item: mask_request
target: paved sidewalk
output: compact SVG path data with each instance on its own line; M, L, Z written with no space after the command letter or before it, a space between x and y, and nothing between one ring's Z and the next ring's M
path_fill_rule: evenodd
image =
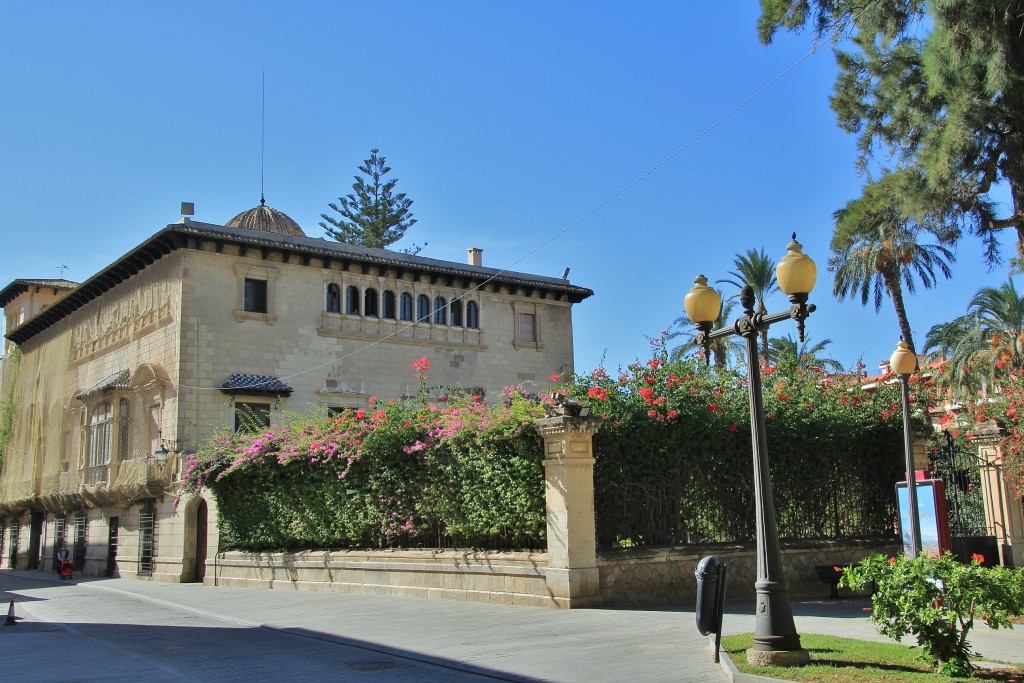
M693 608L558 610L454 601L298 591L224 588L123 579L75 578L76 590L122 593L242 627L271 629L304 637L337 642L354 647L434 664L447 669L480 674L484 678L518 681L630 681L721 682L727 679L706 651L707 640L695 630ZM38 572L0 570L0 590L6 577L32 580L36 590L15 588L0 596L3 606L12 594L19 616L34 619L33 609L41 613L40 603L32 600L50 583L49 596L61 585L54 574ZM110 670L120 662L95 657L91 651L96 645L72 633L59 634L59 650L79 649L80 668L94 666L112 679L130 676L130 662L123 671ZM0 652L5 642L3 629L23 629L24 621L13 627L0 626ZM0 675L5 671L0 654Z
M73 581L79 589L133 597L242 628L261 628L307 638L336 643L434 665L453 672L465 672L499 680L526 681L635 681L718 682L726 680L722 670L710 661L706 638L697 634L692 606L626 609L554 610L454 601L277 590L241 589L132 580L85 577ZM867 599L796 601L793 606L798 632L831 634L885 641L867 620ZM9 600L14 599L20 624L13 627L0 626L0 672L3 668L4 629L48 628L32 611L41 612L41 603L33 603L32 595L60 583L55 575L39 572L0 570L0 604L5 613ZM986 658L1024 663L1024 628L995 632L983 626L972 631L971 643ZM60 651L108 676L117 662L95 658L93 640L77 637L73 630L58 633ZM729 603L723 627L727 635L753 629L753 603ZM127 679L131 673L129 662L123 671L114 671Z

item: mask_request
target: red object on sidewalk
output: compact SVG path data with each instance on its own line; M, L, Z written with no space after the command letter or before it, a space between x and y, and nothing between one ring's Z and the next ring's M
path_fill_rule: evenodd
M64 560L61 564L59 573L61 580L67 579L71 579L73 574L73 563L69 560Z

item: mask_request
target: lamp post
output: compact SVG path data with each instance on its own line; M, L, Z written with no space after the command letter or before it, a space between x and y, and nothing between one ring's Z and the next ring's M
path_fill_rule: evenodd
M748 662L755 666L797 666L809 662L808 650L802 648L795 625L783 571L768 463L758 346L759 333L774 323L789 319L797 321L800 342L804 340L804 321L816 308L806 303L816 279L816 265L803 253L794 233L786 254L777 265L776 274L780 289L788 295L791 305L788 311L772 314L754 313L755 297L751 285L742 288L740 300L745 314L731 326L712 331L712 324L720 313L721 299L717 291L707 286L707 279L702 275L695 278L695 286L686 294L685 305L688 316L698 327L697 343L703 346L708 362L711 340L733 335L742 336L746 341L755 495L757 564L755 629L752 648L747 652Z
M896 349L890 357L890 367L899 378L901 383L904 436L904 443L909 511L907 517L910 534L910 551L905 553L908 559L915 559L921 552L921 535L916 490L916 480L914 467L909 392L909 378L918 365L916 355L901 338Z

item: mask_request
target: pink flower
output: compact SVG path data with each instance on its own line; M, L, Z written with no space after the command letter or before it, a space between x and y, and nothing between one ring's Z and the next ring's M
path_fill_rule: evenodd
M366 413L364 409L361 408L356 411L356 415L357 419L362 419L365 417Z
M550 378L551 381L556 382L560 381L561 377L560 373L556 372L551 374L549 378Z
M426 355L421 358L415 361L411 365L412 369L418 373L427 373L430 369L430 361Z

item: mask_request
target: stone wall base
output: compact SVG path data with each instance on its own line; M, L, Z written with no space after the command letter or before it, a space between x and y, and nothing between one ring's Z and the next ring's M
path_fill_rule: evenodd
M208 559L204 584L224 586L322 591L472 601L540 607L560 607L546 583L546 553L455 550L385 550L381 551L312 551L296 553L261 553L227 552Z
M694 569L701 557L714 554L729 567L727 600L753 599L756 574L756 560L753 546L703 546L668 548L637 548L598 552L596 573L546 568L546 552L446 550L318 551L291 553L223 552L207 560L206 585L320 591L472 601L551 608L566 608L693 603L696 593ZM900 551L895 538L807 542L783 543L783 563L791 599L828 598L831 588L817 575L816 566L850 565L874 553L893 555ZM574 599L558 588L568 581L599 580L600 598ZM174 580L169 573L153 580Z
M649 604L692 603L696 598L695 566L703 556L714 555L728 567L727 600L753 600L756 575L756 558L754 545L710 545L667 548L634 548L598 552L597 564L600 573L601 593L605 605L622 606ZM874 553L894 555L902 552L897 537L835 541L802 541L782 543L782 561L790 599L814 599L830 597L831 587L822 581L815 568L819 566L843 566L855 563Z

